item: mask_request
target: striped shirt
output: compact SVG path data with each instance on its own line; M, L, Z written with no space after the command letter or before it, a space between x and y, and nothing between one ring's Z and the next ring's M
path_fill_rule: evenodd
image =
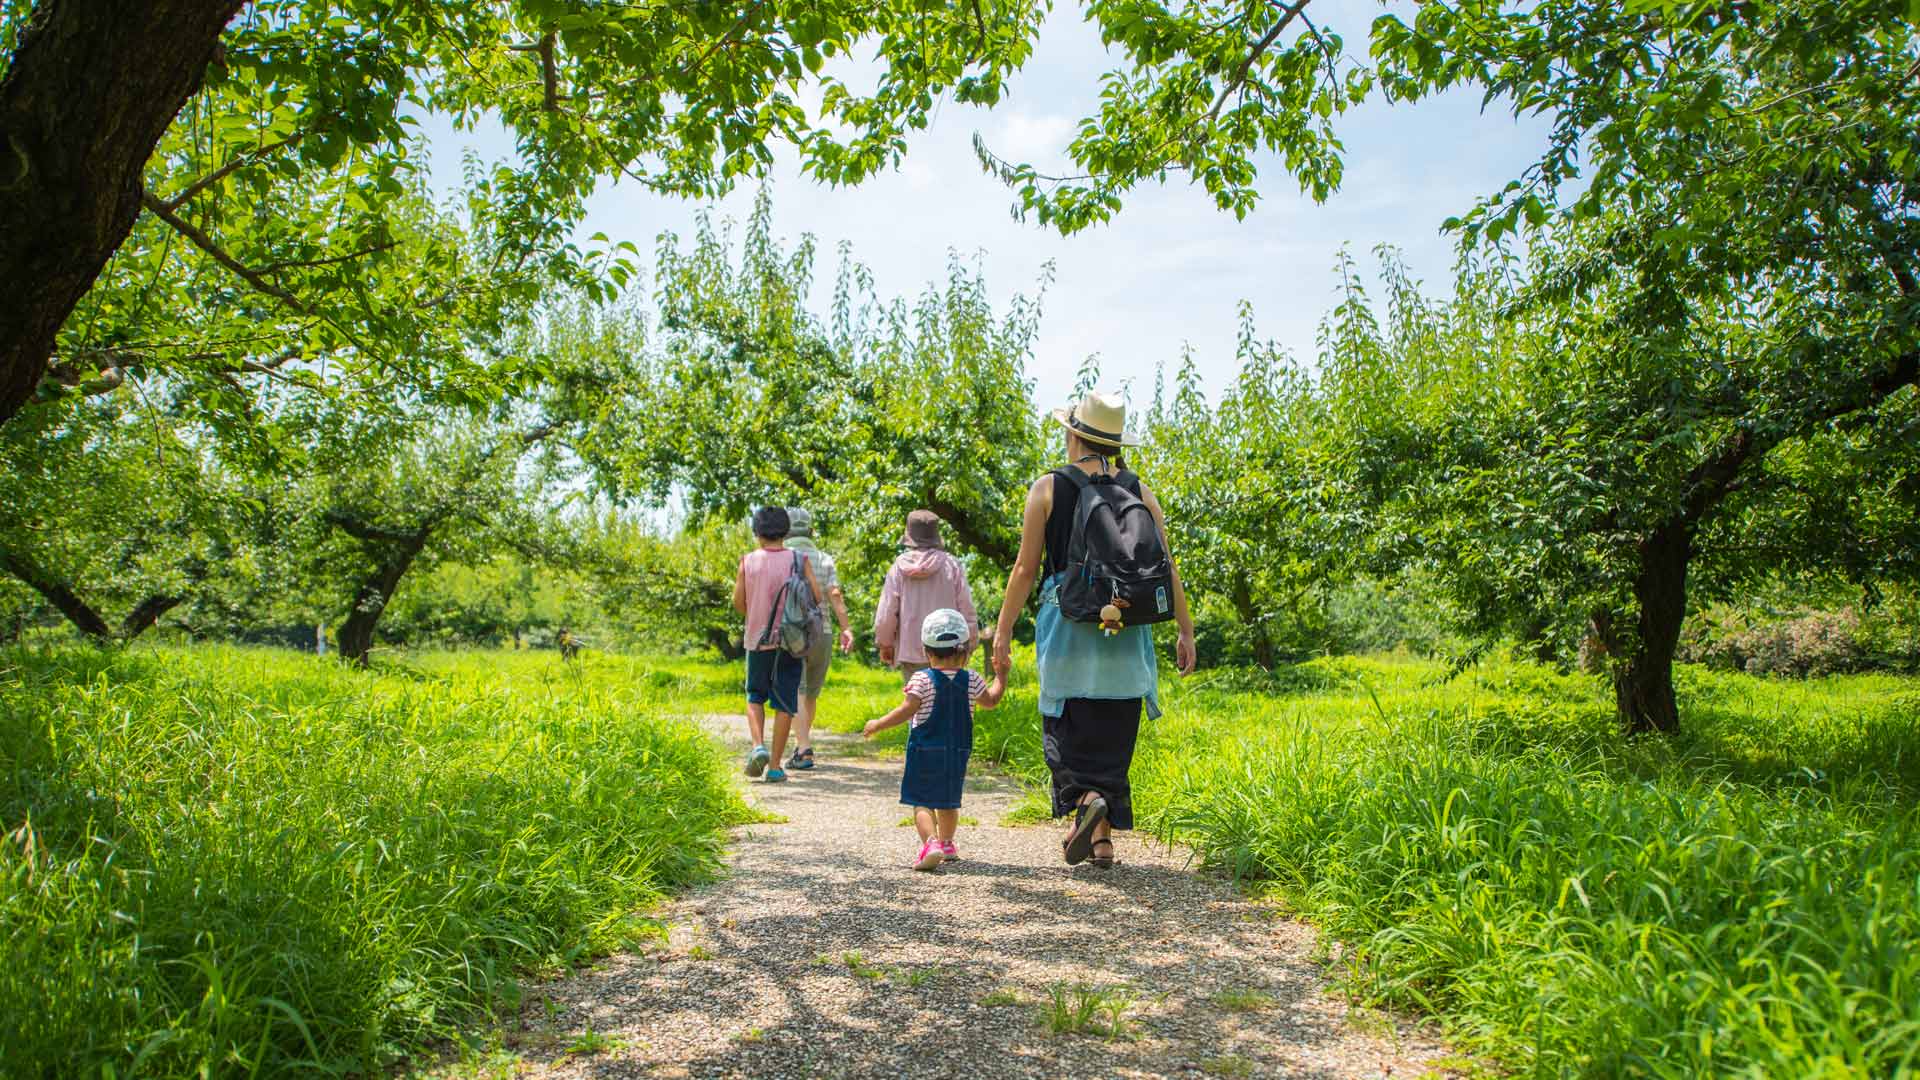
M931 719L934 707L935 693L932 677L926 668L913 673L905 686L905 695L919 700L919 707L910 721L910 727L917 727ZM969 705L980 697L988 684L978 673L968 671L968 689ZM943 673L950 678L955 677L962 668Z

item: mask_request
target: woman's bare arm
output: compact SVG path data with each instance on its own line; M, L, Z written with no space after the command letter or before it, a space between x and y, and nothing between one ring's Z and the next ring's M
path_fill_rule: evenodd
M1031 594L1039 570L1045 542L1045 526L1052 509L1052 492L1051 473L1035 481L1029 492L1024 509L1020 547L1002 601L993 646L994 665L996 672L1009 663L1013 627Z
M1173 557L1165 526L1163 510L1152 492L1143 482L1141 486L1142 500L1147 506L1159 529L1164 550L1168 552L1169 563L1172 574L1174 612L1179 635L1176 647L1177 666L1182 675L1191 674L1197 659L1194 636L1195 632L1183 584Z

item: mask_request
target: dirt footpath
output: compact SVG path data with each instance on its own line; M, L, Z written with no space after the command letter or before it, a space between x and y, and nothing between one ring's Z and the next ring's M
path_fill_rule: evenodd
M957 842L962 860L926 874L908 868L918 844L897 800L900 764L863 755L857 741L831 735L818 741L819 767L778 786L741 780L750 801L785 821L740 829L727 878L684 897L664 913L674 926L670 943L656 952L612 957L596 971L532 989L509 1043L524 1074L559 1077L1011 1078L1016 1077L1416 1077L1447 1053L1433 1035L1369 1010L1351 1010L1309 959L1314 931L1241 898L1229 884L1194 872L1185 852L1148 846L1123 833L1111 870L1063 865L1056 828L999 825L1020 794L1014 781L992 772L972 776ZM744 720L717 717L705 723L732 749L744 751Z

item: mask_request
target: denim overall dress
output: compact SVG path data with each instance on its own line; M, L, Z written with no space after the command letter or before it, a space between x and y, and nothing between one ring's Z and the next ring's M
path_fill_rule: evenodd
M965 669L949 673L927 669L934 695L932 713L926 722L910 729L901 792L902 804L931 809L958 809L961 805L964 781L972 749L972 709L969 680L975 676Z

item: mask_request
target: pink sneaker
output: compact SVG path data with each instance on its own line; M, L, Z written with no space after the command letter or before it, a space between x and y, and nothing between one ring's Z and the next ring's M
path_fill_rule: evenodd
M941 847L945 861L958 861L960 857L957 851L956 847L952 841L941 841Z
M918 871L930 871L936 869L944 859L944 851L942 845L937 839L929 839L923 845L913 865L914 869Z

